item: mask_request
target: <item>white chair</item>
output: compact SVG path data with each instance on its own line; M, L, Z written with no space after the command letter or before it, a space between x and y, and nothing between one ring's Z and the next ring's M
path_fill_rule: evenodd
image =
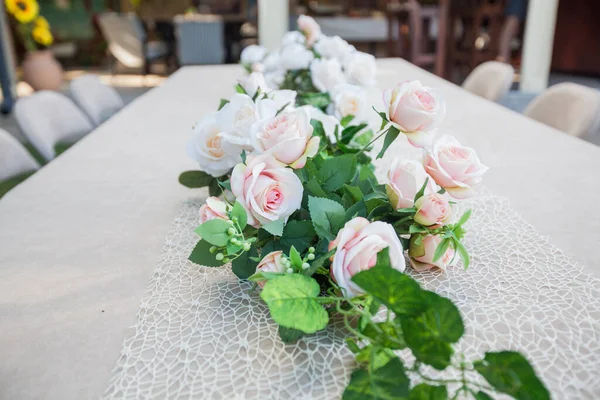
M221 17L214 15L179 15L174 17L175 33L177 40L177 54L179 65L218 64L222 64L225 58L224 25Z
M102 124L116 113L123 108L124 104L121 98L115 89L102 83L99 78L93 75L84 75L71 81L70 86L70 90L73 98L76 103L89 117L95 126Z
M34 171L39 169L39 165L26 149L22 146L20 142L14 138L11 134L0 128L0 182L19 175Z
M496 61L489 61L481 64L474 69L465 80L462 86L464 89L486 99L496 102L505 96L509 91L513 81L515 69L509 64Z
M90 132L94 127L83 112L67 97L59 93L51 91L41 91L17 100L14 111L15 117L23 133L42 156L49 161L56 157L55 147L60 144L73 143Z
M585 137L597 128L600 112L600 93L598 90L574 83L560 83L549 88L539 95L529 104L524 112L524 115L576 137Z
M132 68L143 68L144 73L148 73L151 62L168 56L169 52L167 44L161 41L147 41L147 36L139 19L135 14L122 14L109 12L111 13L100 13L98 20L100 29L108 45L108 49L111 55L121 63L127 67Z

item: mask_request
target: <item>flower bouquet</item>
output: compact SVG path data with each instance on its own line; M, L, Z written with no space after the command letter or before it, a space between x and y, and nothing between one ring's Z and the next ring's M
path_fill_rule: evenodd
M208 187L212 195L200 209L199 225L195 232L201 237L188 259L207 268L231 264L232 271L241 279L254 282L284 342L289 343L324 329L334 317L344 321L347 346L355 355L356 365L342 399L440 399L466 397L489 399L492 394L503 393L517 399L547 399L550 395L525 357L514 351L487 352L483 358L470 361L453 349L465 332L462 316L452 301L424 288L406 272L410 268L420 271L450 268L460 260L465 270L471 261L462 241L471 211L458 213L457 201L472 196L487 169L472 150L448 135L431 142L446 110L436 93L415 81L402 83L384 93L384 111L378 112L382 124L375 138L360 146L356 142L361 130L352 124L355 114L336 115L334 97L314 106L298 100L303 92L266 86L262 73L253 71L255 84L240 83L233 98L221 101L220 110L204 117L196 126L187 150L203 170L183 172L179 181L189 187ZM385 137L377 158L381 158L399 135L405 135L412 145L423 148L423 160L393 159L385 180L378 180L368 157L363 159L378 138ZM306 50L318 55L321 42L333 39L315 35L318 25L304 16L299 23ZM436 371L454 370L453 379L442 379ZM311 67L305 75L314 82L315 71ZM285 72L296 74L303 65Z
M5 0L6 8L9 14L13 16L18 23L18 33L21 37L23 44L27 51L34 51L40 48L45 48L51 45L54 41L48 21L42 16L39 16L39 6L36 0Z

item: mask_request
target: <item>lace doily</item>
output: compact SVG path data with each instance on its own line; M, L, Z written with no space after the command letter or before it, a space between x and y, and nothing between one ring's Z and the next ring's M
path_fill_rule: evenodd
M353 357L346 348L341 327L334 324L324 331L304 338L294 345L284 345L278 337L277 330L257 292L249 293L250 284L238 281L229 268L207 268L194 265L186 259L198 238L193 231L197 224L199 203L189 202L183 205L167 238L161 259L142 300L133 334L126 341L103 398L307 399L336 399L340 397L354 368ZM519 350L530 360L556 399L600 399L600 280L583 272L581 267L551 245L511 209L508 200L485 193L464 205L474 209L465 243L472 256L472 266L466 271L457 266L443 273L414 274L425 287L453 299L463 314L467 332L458 347L472 360L489 350Z

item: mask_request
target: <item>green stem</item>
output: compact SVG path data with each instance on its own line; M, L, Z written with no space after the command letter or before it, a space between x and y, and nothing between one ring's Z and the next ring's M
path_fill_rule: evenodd
M389 128L387 129L385 129L382 131L373 139L357 153L356 152L355 157L357 157L365 151L376 141L382 136L388 132Z

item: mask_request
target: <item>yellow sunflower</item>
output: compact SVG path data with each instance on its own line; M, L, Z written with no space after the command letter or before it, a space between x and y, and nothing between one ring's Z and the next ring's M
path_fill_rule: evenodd
M49 30L50 26L46 18L42 16L38 16L35 20L35 26L38 27L42 27Z
M48 28L41 26L37 26L33 29L32 34L32 36L35 41L40 44L47 47L51 45L52 45L54 39L52 35L52 34Z
M38 15L39 10L39 6L36 0L5 0L6 7L9 12L14 15L18 22L23 24L32 22Z

